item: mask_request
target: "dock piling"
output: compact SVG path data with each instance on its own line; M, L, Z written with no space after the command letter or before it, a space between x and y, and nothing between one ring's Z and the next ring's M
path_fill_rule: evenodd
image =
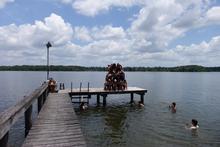
M133 103L134 101L134 93L129 94L131 95L131 98L130 103Z
M103 100L103 106L106 106L106 99L107 95L105 93L103 96L102 94Z
M144 93L140 94L141 99L141 103L144 104Z
M97 105L100 105L100 96L101 95L97 94Z

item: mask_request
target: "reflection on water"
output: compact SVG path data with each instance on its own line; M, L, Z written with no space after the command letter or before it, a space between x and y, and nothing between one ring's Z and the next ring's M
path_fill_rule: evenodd
M81 112L77 105L74 105L76 111L81 121L82 119L82 123L83 123L85 120L86 124L81 124L83 125L83 131L86 136L87 142L90 146L112 146L110 145L119 146L126 145L126 137L125 133L128 129L130 127L127 118L128 114L126 113L131 113L134 111L141 111L141 108L137 106L133 106L128 103L127 104L111 106L101 107L103 106L90 106L88 110L82 111ZM90 136L91 134L92 132L92 136Z

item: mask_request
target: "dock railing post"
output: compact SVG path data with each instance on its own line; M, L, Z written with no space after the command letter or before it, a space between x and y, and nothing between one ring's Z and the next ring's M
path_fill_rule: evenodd
M8 146L9 132L8 132L3 136L4 137L0 139L0 147L7 147Z
M28 106L30 107L25 111L25 135L26 137L29 131L32 126L32 105Z
M43 95L42 99L43 97L43 105L45 103L46 99L46 98L48 95L48 90L45 90L42 95Z
M71 81L71 95L72 93L73 87L73 83Z
M38 100L38 113L39 113L42 107L43 103L43 95L44 95L43 93L40 97L39 95L37 102Z
M89 93L90 84L88 81L88 91Z
M82 83L82 82L80 82L80 91L81 93Z

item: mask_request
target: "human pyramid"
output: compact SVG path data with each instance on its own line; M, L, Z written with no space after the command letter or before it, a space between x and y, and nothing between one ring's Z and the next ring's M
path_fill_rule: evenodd
M118 62L117 64L113 63L114 64L108 65L108 72L106 76L104 86L104 90L123 90L127 89L127 81L125 79L125 74L121 65Z

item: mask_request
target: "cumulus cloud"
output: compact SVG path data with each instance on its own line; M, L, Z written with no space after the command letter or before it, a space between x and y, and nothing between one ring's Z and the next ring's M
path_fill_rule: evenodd
M94 16L102 12L106 12L113 7L130 7L138 4L141 7L139 12L133 18L129 27L126 29L120 26L115 26L107 24L102 26L97 25L92 27L82 26L72 26L60 16L52 13L51 15L43 20L36 21L32 24L27 24L19 25L11 24L7 26L0 26L0 52L2 57L1 64L8 63L14 63L14 58L19 63L23 64L30 60L30 64L39 64L39 61L45 61L45 43L50 40L54 46L51 49L51 64L74 64L90 66L104 66L112 62L119 62L124 65L135 66L172 66L188 64L192 64L213 65L220 64L216 54L220 55L219 47L220 45L220 37L218 36L211 38L210 41L201 41L201 43L188 45L178 45L172 48L169 47L170 43L175 39L182 36L187 32L195 28L207 26L215 24L219 24L220 20L219 12L220 8L217 6L212 7L209 0L196 0L192 1L184 0L183 1L175 0L164 1L164 0L151 1L145 0L141 1L131 0L112 1L108 0L97 1L85 0L60 0L66 4L71 4L78 13L89 16Z
M4 54L1 54L1 56L5 54L7 58L13 59L13 55L9 52L12 51L17 55L15 56L24 57L32 56L30 55L40 56L43 54L45 45L47 41L52 41L54 47L59 47L63 46L69 42L70 42L72 38L73 32L72 28L70 24L63 21L62 17L52 13L50 16L45 18L44 21L37 21L36 20L34 24L25 24L17 26L18 25L12 24L11 24L7 26L1 26L0 29L0 47L1 45L0 51L5 52ZM24 56L27 55L29 56Z
M215 6L211 8L207 11L206 15L207 19L207 23L215 23L220 24L220 7Z
M136 18L132 23L129 31L131 35L132 35L136 38L143 38L152 44L145 48L146 53L150 51L156 52L167 49L169 44L175 39L184 35L184 33L188 31L197 27L205 26L209 23L208 18L206 14L210 5L209 1L196 0L194 1L182 1L172 0L168 1L159 0L151 2L146 0L146 4L140 11Z
M139 5L143 3L144 0L59 0L63 3L72 5L72 7L79 13L88 16L94 16L99 14L100 13L108 11L112 8L110 7L127 7L127 8L135 5Z
M0 9L4 7L5 7L6 4L12 2L14 2L14 0L0 0Z
M75 27L74 30L74 39L75 39L86 42L92 41L92 38L89 30L84 26L80 27Z
M132 47L132 49L140 52L159 52L168 49L170 43L175 39L179 37L184 36L185 32L195 28L206 26L212 24L219 24L219 13L220 8L216 6L210 8L211 4L211 0L196 0L192 1L184 0L181 1L177 0L168 0L170 1L158 0L153 1L149 0L120 0L122 1L114 0L99 0L95 1L91 0L60 0L64 3L70 3L76 11L81 14L88 16L94 16L99 14L104 11L109 11L111 7L122 7L126 8L131 7L137 5L141 7L139 13L132 19L131 26L126 30L120 27L114 28L108 25L103 27L96 27L92 28L92 31L87 28L80 27L75 31L80 32L75 34L81 34L75 37L78 39L83 40L88 42L89 41L100 39L114 39L123 38L128 39L132 42L135 47Z

